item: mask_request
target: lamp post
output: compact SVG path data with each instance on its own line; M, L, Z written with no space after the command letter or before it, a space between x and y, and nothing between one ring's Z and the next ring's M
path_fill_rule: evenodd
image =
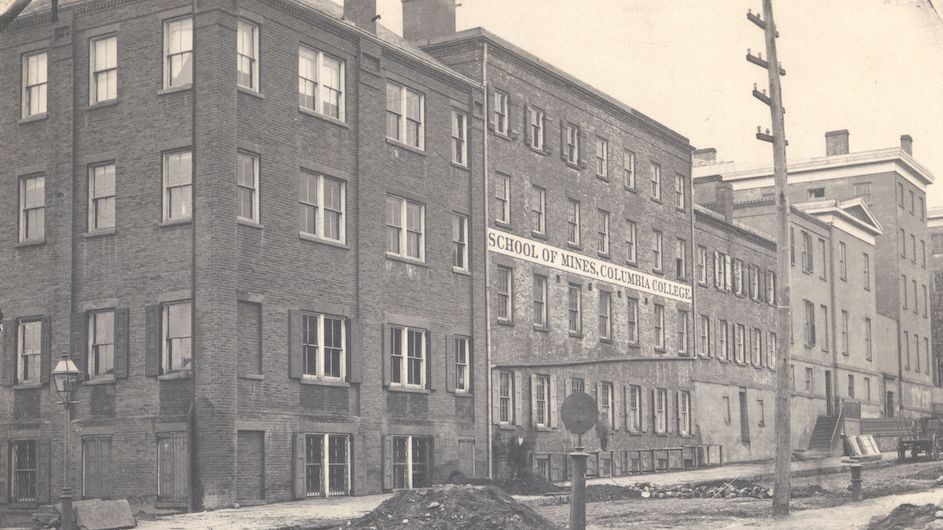
M70 438L71 406L75 403L74 394L78 386L81 373L67 353L63 353L51 374L61 399L58 403L65 406L64 462L63 483L61 497L61 530L74 530L72 502L72 491L69 481L69 454Z

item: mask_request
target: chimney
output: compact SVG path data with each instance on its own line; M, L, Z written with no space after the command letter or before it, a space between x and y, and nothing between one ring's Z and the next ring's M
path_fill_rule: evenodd
M913 155L913 138L909 135L904 134L900 138L900 149L904 151L909 155Z
M695 166L707 166L716 163L717 151L715 148L703 148L701 149L696 149L693 153L693 161Z
M728 182L718 182L715 193L716 195L716 210L724 216L725 221L732 224L734 217L734 200L733 185Z
M829 156L849 154L849 132L846 128L842 130L830 131L825 133L826 141L826 155Z
M456 33L456 0L402 0L403 18L403 37L407 40L413 42L420 42L430 40L435 37L447 36Z
M375 34L376 32L376 22L378 18L376 4L376 0L343 0L344 19L352 23L360 28Z

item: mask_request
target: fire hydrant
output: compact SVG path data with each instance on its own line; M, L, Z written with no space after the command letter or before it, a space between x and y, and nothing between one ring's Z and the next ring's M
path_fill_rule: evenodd
M850 487L853 499L856 502L862 500L862 490L861 486L862 480L862 465L857 463L849 465L851 473L851 485Z

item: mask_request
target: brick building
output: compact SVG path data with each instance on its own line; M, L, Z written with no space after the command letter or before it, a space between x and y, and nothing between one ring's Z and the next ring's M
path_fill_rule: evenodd
M930 303L932 330L932 366L935 397L933 401L934 405L943 404L943 361L943 210L933 209L928 212L927 223L930 236L930 249L929 264L931 272Z
M59 352L71 352L86 375L73 414L70 478L82 497L137 497L146 505L215 508L239 502L369 493L445 480L451 472L487 474L487 371L475 345L485 345L483 250L483 208L481 87L375 23L373 2L352 0L343 9L328 1L88 1L61 2L57 21L51 21L49 2L37 1L0 37L0 72L0 86L8 97L0 98L0 226L0 306L6 316L0 386L0 503L25 504L50 501L63 483L63 413L48 373Z

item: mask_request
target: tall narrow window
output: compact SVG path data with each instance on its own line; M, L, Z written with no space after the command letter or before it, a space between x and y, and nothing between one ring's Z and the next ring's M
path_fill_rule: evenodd
M768 270L766 273L766 300L768 304L775 305L776 303L777 297L776 284L776 272Z
M608 181L609 173L609 142L605 139L597 137L595 147L596 169L596 176Z
M47 52L40 52L22 56L22 109L21 118L26 118L43 114L47 112Z
M846 246L844 242L839 242L839 264L840 278L843 280L847 280L847 251Z
M623 183L626 188L632 189L636 189L636 169L635 162L636 158L635 153L629 150L624 150L623 155Z
M537 427L546 427L550 425L550 408L549 404L550 398L550 389L549 376L543 375L535 375L533 379L534 385L533 391L534 409L535 415L534 422Z
M598 247L598 253L605 256L608 256L610 252L610 217L609 212L602 210L598 210L599 221L598 232L598 239L597 243Z
M802 231L802 263L803 271L809 273L814 272L814 255L812 243L812 239L809 233Z
M700 315L699 320L699 324L697 332L699 333L697 353L702 356L709 356L712 354L711 349L711 334L710 317L706 315Z
M39 383L41 379L40 371L42 350L42 320L18 321L16 337L17 345L16 368L16 384L30 384Z
M347 331L345 318L321 314L304 314L303 319L303 333L302 342L304 354L304 377L331 380L345 380L347 371L346 366L346 357Z
M575 335L582 335L582 302L581 297L582 293L580 285L573 284L569 284L568 289L568 329L570 334Z
M494 184L495 192L494 199L495 221L502 224L510 224L511 217L510 190L510 177L500 174L496 174L494 180Z
M804 326L805 334L804 332L805 345L810 347L815 345L816 342L815 337L815 315L814 304L806 299L804 302L805 314Z
M707 283L707 248L698 245L697 250L696 262L697 274L697 282L705 286Z
M742 324L737 324L735 327L735 362L743 364L745 361L746 327Z
M564 159L570 164L575 165L579 163L580 138L579 129L577 126L569 123L564 123L563 127L564 145L562 146Z
M871 290L870 265L870 257L868 253L863 253L863 280L864 288L867 292Z
M468 254L468 216L453 213L452 218L452 235L453 245L452 264L454 269L464 271L469 271Z
M32 241L42 241L45 236L45 176L35 176L24 177L20 180L19 237L19 241L23 242Z
M467 118L465 113L456 110L452 110L451 117L452 162L463 166L467 165Z
M346 241L346 182L326 176L301 172L301 197L300 202L302 226L300 232L316 237L342 243Z
M665 346L665 318L664 305L654 304L654 332L655 342L654 346L656 350L664 350Z
M496 132L505 135L509 133L509 117L510 103L509 96L505 93L495 89L494 94L493 125Z
M499 266L497 268L496 311L497 320L505 322L511 322L513 317L513 308L512 304L513 288L513 270L507 267Z
M639 319L638 300L633 298L628 298L628 324L627 329L628 343L632 345L638 344L639 340Z
M762 334L761 330L757 328L753 328L751 335L752 347L752 364L758 367L762 365Z
M546 276L535 274L533 278L533 308L534 326L541 328L546 328L549 322L548 317L548 284Z
M849 338L848 319L848 312L845 310L841 310L841 351L843 355L848 356L849 354L848 342Z
M529 143L530 147L538 151L544 151L545 133L545 115L543 110L535 107L529 107L528 112L529 136Z
M684 175L676 174L675 179L675 186L676 208L683 210L686 206L686 180Z
M567 223L568 227L568 243L572 245L579 246L581 243L581 226L580 203L576 200L568 197Z
M406 327L391 326L389 339L391 347L391 376L390 381L393 385L417 388L425 388L426 384L426 330Z
M661 200L661 167L659 164L652 162L650 168L651 197L656 200Z
M872 359L872 339L871 318L865 318L865 327L864 331L865 347L866 360L871 361Z
M89 166L89 195L88 232L110 229L115 227L115 163Z
M11 444L10 452L11 458L11 469L10 476L11 482L10 501L20 503L32 503L37 502L38 480L37 440L32 439L28 440L14 440Z
M423 261L425 260L425 242L424 205L407 199L393 196L387 196L387 254Z
M418 92L410 88L390 82L387 82L387 137L398 142L420 149L424 149L424 96Z
M510 424L513 420L513 405L512 401L513 383L513 373L503 371L499 373L499 409L498 422L501 424Z
M726 361L730 359L729 344L729 329L727 321L723 320L719 320L717 333L718 341L718 352L717 354L719 358Z
M191 303L187 302L181 302L163 304L162 333L162 368L164 373L190 370L191 356Z
M613 383L609 382L600 382L599 386L600 394L600 413L605 419L610 430L615 430L616 418L614 403L614 390Z
M668 393L666 389L657 389L656 392L655 414L656 422L655 429L657 433L665 433L667 428L668 408Z
M163 85L164 89L175 88L192 84L193 42L193 19L188 17L166 21L164 23L164 44Z
M345 496L350 494L350 465L351 461L350 444L350 436L346 434L306 434L304 447L305 483L305 492L307 497L328 497Z
M641 403L641 390L640 386L630 385L628 391L627 407L628 411L628 418L627 427L632 432L640 432L642 418Z
M607 291L599 290L599 305L598 309L599 315L599 327L598 329L600 340L611 340L612 336L612 320L611 293Z
M237 31L237 79L238 85L255 91L259 91L259 67L258 60L259 38L259 26L244 20L239 20Z
M192 173L191 152L187 150L167 153L163 154L163 181L164 191L163 198L164 202L163 209L164 214L163 218L165 222L191 218L191 193Z
M691 402L691 394L687 391L683 391L678 394L679 401L678 412L679 434L683 436L691 434L692 429Z
M767 338L767 365L770 369L774 369L776 365L776 359L778 354L777 350L778 348L778 339L777 334L773 332L769 332Z
M820 279L826 280L826 275L828 256L827 248L825 239L819 238L819 245L821 260L820 275Z
M661 231L653 230L653 242L652 253L653 261L652 270L656 272L661 272L663 269L663 236Z
M637 264L637 223L628 219L626 222L626 238L627 258L627 262L631 264Z
M530 206L532 214L532 230L534 234L546 235L546 189L536 186L532 186L531 193L531 204Z
M117 99L117 37L113 35L90 40L89 47L89 104L93 104Z
M338 59L302 45L299 49L299 106L304 109L340 120L345 120L345 63Z
M238 219L259 223L259 155L239 151L238 156L237 172L238 176L237 182L239 196Z
M687 260L686 257L686 241L680 238L676 240L676 277L681 280L686 279Z
M911 261L912 265L917 263L916 254L916 241L915 234L910 234L911 250Z
M88 344L87 373L89 378L106 377L114 375L115 324L114 310L102 311L90 312L88 316Z
M432 436L394 436L392 440L392 459L393 489L402 489L422 488L431 486L432 478Z
M470 370L471 362L471 355L468 337L454 337L453 346L455 365L455 392L466 393L471 390L471 374Z
M680 356L686 356L688 349L688 311L679 310L677 313L677 350Z
M734 291L737 296L742 296L744 292L743 285L744 285L743 278L743 263L741 259L736 259L733 266L734 284Z

